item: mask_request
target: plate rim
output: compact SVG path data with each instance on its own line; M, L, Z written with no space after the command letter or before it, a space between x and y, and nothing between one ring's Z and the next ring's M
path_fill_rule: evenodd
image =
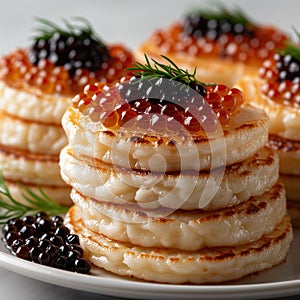
M257 297L264 298L295 295L300 292L300 279L282 281L276 282L254 283L228 285L223 284L203 285L178 285L154 283L148 282L134 281L124 277L107 277L99 275L90 275L80 274L53 268L33 263L29 261L22 260L0 249L0 267L27 277L61 286L94 293L117 297L125 297L133 299L161 299L162 296L165 299L182 299L183 295L187 299L224 299L224 294L233 298L254 299Z

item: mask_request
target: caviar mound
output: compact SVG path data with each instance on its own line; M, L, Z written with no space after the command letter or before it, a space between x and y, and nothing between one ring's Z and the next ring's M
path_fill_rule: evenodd
M245 92L245 101L252 104L254 106L265 110L270 119L269 140L269 145L275 150L279 157L280 167L279 165L280 178L286 185L289 212L292 217L292 221L295 226L299 226L298 215L299 199L299 186L294 183L299 180L300 168L300 149L299 147L300 137L300 56L300 40L296 43L287 43L283 48L278 50L274 55L263 62L256 76L249 76L245 77L238 82L236 86Z
M251 74L255 73L263 61L273 55L276 50L284 45L288 39L287 35L276 27L257 24L249 20L239 12L215 12L207 15L205 11L199 10L183 18L183 20L172 23L169 27L157 30L143 43L138 48L135 56L139 59L143 59L142 54L146 53L153 58L159 59L159 55L163 54L168 56L180 66L192 70L196 65L198 68L198 78L202 81L223 83L232 86L245 74Z
M73 98L72 104L74 108L79 110L82 114L90 117L93 122L99 122L108 129L118 129L125 126L129 129L135 128L142 131L150 131L163 133L168 131L175 132L185 130L191 133L205 135L205 131L212 132L216 130L218 121L221 125L226 125L231 117L235 115L239 110L244 101L244 96L240 90L222 85L209 85L201 89L201 93L198 92L199 88L196 87L194 93L199 93L200 97L197 99L194 94L190 95L190 88L184 89L176 82L172 81L168 82L169 86L162 85L158 92L156 98L146 97L149 82L132 76L129 80L117 82L115 86L107 85L101 82L86 86L83 92L77 95ZM180 91L174 95L168 98L165 94L167 89L172 89ZM129 93L136 94L130 102L126 97ZM158 79L156 83L149 87L153 90L153 86L159 86L161 79Z
M23 259L44 265L64 270L80 273L87 274L90 272L91 266L89 261L83 257L83 250L80 245L78 236L71 233L69 229L63 225L64 219L60 216L49 216L45 213L41 212L33 216L27 216L20 218L9 219L2 229L3 241L12 254L19 258Z
M188 164L183 168L198 169L198 159L202 170L224 165L224 149L226 145L231 150L226 153L226 163L233 163L241 161L247 157L252 155L267 141L265 133L268 127L268 121L263 113L244 105L244 95L240 90L220 84L214 84L206 85L195 78L195 74L179 68L170 59L163 57L170 64L162 64L153 59L151 64L146 55L147 64L136 63L134 69L135 77L125 77L113 84L98 83L86 86L83 92L74 97L72 103L64 115L62 123L70 144L79 152L86 155L96 156L100 160L110 164L116 158L116 164L126 168L149 170L160 172L165 166L167 171L177 170L182 162ZM128 149L128 157L124 157L124 149ZM160 155L164 158L166 163L161 164ZM241 150L249 142L249 147L245 150ZM212 146L216 151L211 151ZM211 143L218 145L214 147ZM249 140L254 139L254 143ZM73 143L78 144L78 148ZM146 157L151 157L151 161Z
M0 113L1 117L0 128L0 167L3 171L4 178L13 188L16 199L22 199L22 195L17 195L19 190L16 185L18 179L28 186L39 184L60 203L70 205L69 188L61 180L58 165L58 156L60 151L66 143L66 137L61 125L61 118L69 105L73 96L83 89L85 85L100 81L107 82L112 82L127 74L126 68L132 66L133 56L122 44L105 45L97 36L86 20L81 27L74 26L70 22L65 21L66 29L44 19L38 19L41 23L33 42L29 47L17 49L0 58ZM43 176L51 173L51 180ZM38 177L40 182L35 182Z
M261 87L261 92L272 101L281 105L288 107L294 107L299 110L300 104L300 61L293 57L289 54L285 55L281 55L277 52L273 57L263 62L262 66L259 70L259 77L262 79L263 83Z
M108 48L110 59L101 64L101 68L91 71L84 67L76 69L71 75L65 66L56 65L46 58L41 60L35 65L29 60L29 49L19 49L5 56L1 57L0 62L0 79L5 82L10 86L19 89L37 90L49 95L55 93L62 95L72 96L82 90L85 85L100 81L107 82L112 82L120 78L126 73L125 69L132 66L133 58L130 52L122 45L110 45Z
M56 66L63 66L69 73L72 78L76 71L82 68L86 69L89 71L96 71L101 69L103 64L111 58L108 50L106 46L96 35L92 27L87 20L82 20L84 24L81 26L77 26L65 21L66 29L60 27L48 20L39 18L41 27L39 28L40 34L36 37L34 42L28 53L29 58L32 63L37 66L40 61L47 60L51 62Z

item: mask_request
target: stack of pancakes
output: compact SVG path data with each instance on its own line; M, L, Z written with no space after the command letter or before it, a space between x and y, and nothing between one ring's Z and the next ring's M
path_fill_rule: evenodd
M79 236L86 255L93 264L119 275L133 277L149 281L168 283L214 283L238 279L244 276L273 267L285 260L292 238L292 227L286 213L286 201L284 186L277 181L279 165L277 156L271 149L265 146L268 139L269 120L265 113L245 104L229 121L222 135L207 139L202 136L192 135L188 138L181 136L131 130L105 128L102 123L93 121L74 106L68 108L62 121L69 143L61 152L60 163L62 177L72 188L71 197L74 203L66 217L66 224Z
M278 153L280 164L280 181L285 185L287 197L287 204L288 212L292 220L293 225L299 227L300 225L300 184L299 186L300 178L300 110L297 103L294 106L293 103L288 101L284 101L283 96L276 100L262 92L262 89L266 81L258 76L251 76L242 78L237 84L238 87L243 90L248 101L255 106L266 111L270 119L269 140L269 144Z
M71 97L64 96L57 94L46 94L36 87L24 86L20 87L2 78L0 81L0 169L12 195L19 201L23 201L21 184L37 192L37 186L43 189L44 192L58 203L64 205L70 205L71 201L69 195L70 189L61 178L58 162L60 149L68 142L61 126L61 119L63 114L71 101Z

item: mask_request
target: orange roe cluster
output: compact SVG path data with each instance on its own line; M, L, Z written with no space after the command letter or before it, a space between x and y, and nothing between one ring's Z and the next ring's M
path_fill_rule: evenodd
M272 58L265 60L259 70L259 77L264 80L264 82L261 87L261 92L265 95L270 99L283 105L289 106L293 105L296 109L300 107L300 78L296 78L293 80L280 80L279 75L280 72L276 66L276 53Z
M206 94L204 98L205 106L201 103L196 103L192 100L183 107L176 103L163 100L147 98L143 98L128 102L120 95L118 88L120 83L109 86L102 83L96 83L85 87L84 92L73 97L73 107L77 108L83 115L87 115L95 122L101 122L103 126L109 129L118 129L122 127L129 130L149 131L164 133L171 131L176 132L188 131L192 134L200 134L204 132L212 131L216 130L218 122L222 125L226 125L230 119L239 109L244 102L244 95L239 89L233 88L231 89L224 85L212 85L206 86ZM126 81L125 77L121 82L121 84Z
M288 39L287 35L272 27L255 27L254 35L240 34L235 35L230 33L221 34L217 39L212 39L206 36L200 37L191 36L184 33L182 24L178 22L173 24L168 28L164 30L158 30L153 33L151 40L164 54L176 53L185 55L187 54L196 57L211 58L215 58L219 57L234 61L246 62L250 64L260 65L265 59L273 55L274 51L278 48L283 46Z
M6 56L0 57L0 80L4 81L10 86L17 88L36 88L44 93L50 94L57 93L63 95L72 96L83 90L84 86L98 82L111 83L119 79L127 73L126 68L132 67L134 61L131 53L121 45L113 45L108 48L111 59L109 61L103 62L101 69L94 71L90 71L86 69L77 69L74 75L70 76L69 72L62 66L57 66L46 59L40 60L36 66L31 63L28 56L29 50L27 49L19 49Z

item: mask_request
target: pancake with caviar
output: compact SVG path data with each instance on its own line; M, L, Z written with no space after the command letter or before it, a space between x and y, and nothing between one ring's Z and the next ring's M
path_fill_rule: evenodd
M298 43L289 43L270 58L264 61L256 76L246 76L237 83L237 86L244 91L246 97L246 101L259 108L264 109L269 116L270 120L270 129L269 144L278 154L280 161L280 172L282 181L286 184L289 211L292 214L294 223L299 224L300 215L299 213L300 209L299 184L295 183L300 181L300 79L300 35L297 33L299 39Z
M67 142L65 134L61 126L61 119L73 96L83 89L85 85L100 81L107 82L112 82L126 73L125 69L132 65L133 58L130 52L122 45L105 45L97 36L94 30L88 21L80 18L72 24L66 20L64 26L60 26L45 19L38 19L39 24L30 47L18 49L0 58L0 153L1 159L0 168L7 183L14 190L17 198L17 181L29 186L37 184L51 192L52 196L56 190L60 202L71 203L69 198L70 188L61 180L58 164L58 158L60 151ZM50 179L47 174L51 174Z
M71 197L74 203L67 214L66 225L79 236L85 252L93 264L119 275L166 283L214 283L232 280L273 267L286 259L293 234L286 208L285 187L278 181L279 159L275 152L267 146L269 126L269 120L265 112L244 103L244 95L240 90L220 84L205 84L196 79L196 70L192 73L179 67L169 57L161 56L166 64L150 59L145 55L145 63L136 62L130 70L134 72L134 76L123 78L113 84L96 83L85 87L83 92L73 98L72 104L64 114L62 123L67 135L69 145L63 148L60 155L60 167L63 180L72 187Z
M274 26L267 26L256 23L252 21L239 9L235 10L230 10L220 5L214 9L207 10L203 9L195 10L191 13L187 15L180 21L175 22L166 28L157 30L137 49L136 53L137 59L143 59L143 53L147 53L149 57L159 59L161 54L166 55L180 66L192 70L194 66L198 66L198 76L200 80L207 82L216 82L225 84L231 86L245 74L251 74L255 73L263 61L267 58L271 57L275 49L282 46L287 39L287 35Z
M207 170L243 161L254 154L267 143L269 120L265 113L248 105L243 105L244 95L240 90L217 84L206 85L198 81L195 76L182 69L170 65L163 73L164 65L153 60L153 65L149 61L144 67L137 62L135 70L140 74L126 82L122 80L114 85L106 86L100 83L87 86L82 94L77 95L63 117L62 123L70 145L77 155L86 155L110 164L114 164L126 168L157 172L185 170ZM176 91L174 100L160 99L165 96L166 85L169 91ZM127 102L126 98L135 88L137 94L133 95L134 101ZM184 83L174 80L179 77ZM162 80L161 70L166 79ZM153 97L146 96L151 92Z

